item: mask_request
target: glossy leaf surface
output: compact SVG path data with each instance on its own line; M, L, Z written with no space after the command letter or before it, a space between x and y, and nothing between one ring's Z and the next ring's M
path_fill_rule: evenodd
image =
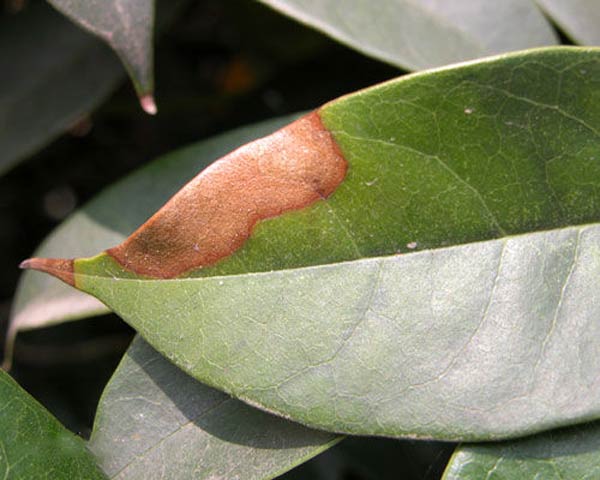
M133 343L107 386L101 399L89 448L98 456L104 470L111 479L138 479L187 478L204 479L225 478L270 479L307 460L337 442L340 438L328 433L312 430L286 420L262 412L194 380L169 362L138 337Z
M491 2L484 0L456 0L452 1L436 0L381 0L375 3L364 0L347 0L343 2L332 0L261 0L266 4L298 20L323 32L339 41L368 55L409 70L419 70L498 53L557 43L557 39L551 27L532 0L505 0L501 2Z
M153 98L154 81L153 76L153 37L155 0L149 0L47 0L54 6L81 26L99 37L111 46L120 57L132 80L141 102L143 108L150 114L157 113Z
M99 41L85 34L44 3L33 2L17 15L3 16L0 23L0 113L0 173L45 145L70 127L85 114L98 105L116 86L122 77L120 66L108 48Z
M583 480L600 478L600 425L596 422L580 426L554 431L517 441L483 445L465 445L458 448L450 462L443 478L445 480L478 480L484 478L492 480L500 479L505 480Z
M599 198L600 50L559 48L525 52L402 78L329 103L317 112L349 164L346 177L330 197L258 223L247 241L229 257L174 279L155 279L136 274L107 254L75 261L75 272L45 267L101 299L135 327L151 344L196 378L254 404L314 427L340 432L449 439L488 439L512 437L598 417L600 410L598 323L600 300L594 286L600 273L597 257ZM282 176L301 173L304 180L315 173L289 167L315 149L314 136L305 145L292 134L296 126L244 147L192 182L136 235L143 237L164 222L170 226L161 249L189 234L168 223L175 217L182 229L188 226L171 206L194 194L193 185L229 166L240 155L264 154L266 146L280 153ZM201 241L182 252L192 256L205 248ZM302 154L297 158L289 155L289 138Z
M189 178L195 175L213 161L233 149L257 137L267 134L289 122L292 117L283 117L236 130L196 144L160 158L110 187L68 219L51 234L34 254L40 257L88 256L119 243L184 185ZM47 276L43 276L30 272L25 272L20 281L14 301L9 329L7 352L11 351L15 335L20 331L44 327L62 322L107 313L107 308L95 299ZM120 214L114 215L117 210Z
M600 38L600 4L595 0L571 0L567 1L557 0L535 0L540 6L565 32L565 33L577 43L588 45L600 45Z
M83 480L100 480L106 478L97 467L94 459L87 449L83 441L67 430L13 380L10 376L0 369L0 477L6 480L28 480L33 479L70 480L75 478Z

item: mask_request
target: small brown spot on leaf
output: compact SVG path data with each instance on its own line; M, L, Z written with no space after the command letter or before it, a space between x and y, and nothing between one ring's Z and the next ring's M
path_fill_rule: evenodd
M155 278L173 278L191 270L211 265L228 256L241 247L250 235L255 224L260 220L280 215L287 211L301 209L332 194L346 176L347 164L329 131L324 128L317 112L313 112L267 137L250 143L234 151L213 164L188 183L151 218L120 245L107 251L126 269Z

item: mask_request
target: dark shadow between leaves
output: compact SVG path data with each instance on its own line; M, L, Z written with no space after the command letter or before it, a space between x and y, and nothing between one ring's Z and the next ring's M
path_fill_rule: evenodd
M311 461L286 474L282 479L289 480L312 478L326 478L372 480L439 480L456 445L451 443L369 437L350 437L343 442L323 453Z

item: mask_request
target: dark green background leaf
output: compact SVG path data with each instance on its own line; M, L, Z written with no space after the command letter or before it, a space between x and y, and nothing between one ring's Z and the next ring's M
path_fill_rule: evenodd
M104 392L99 407L89 448L98 456L104 470L112 479L149 479L177 478L212 479L217 478L270 479L305 461L336 443L340 438L328 433L311 430L286 420L265 413L197 382L169 362L138 337L131 346Z
M53 5L80 25L101 38L111 46L120 57L131 77L143 107L150 114L156 113L153 97L154 82L153 73L153 49L154 16L155 0L51 0L47 0Z
M116 86L123 76L118 62L108 48L99 41L85 34L44 3L34 2L18 14L3 16L0 21L0 111L0 173L53 140L101 102Z
M478 480L482 479L499 480L592 480L600 477L600 425L596 422L588 424L550 432L530 438L516 441L484 445L465 445L457 449L448 466L443 480Z
M33 479L64 480L80 479L85 480L99 480L106 478L99 470L92 455L88 452L83 441L69 432L52 416L20 387L10 376L0 369L0 477L6 480L29 480Z

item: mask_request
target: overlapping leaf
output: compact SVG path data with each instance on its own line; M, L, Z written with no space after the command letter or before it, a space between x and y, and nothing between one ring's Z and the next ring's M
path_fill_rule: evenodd
M577 43L589 45L600 45L600 30L598 26L600 23L600 6L596 0L571 0L566 2L561 0L535 0L542 9Z
M597 422L566 429L553 431L530 438L517 441L483 445L466 445L458 448L450 462L443 478L445 480L478 480L483 478L509 480L583 480L600 478L600 426Z
M97 40L88 36L45 4L34 2L17 15L3 17L0 26L0 115L0 173L6 170L17 162L42 147L63 132L96 106L117 84L122 76L118 63L109 50Z
M93 457L87 450L83 441L69 432L39 404L23 390L18 385L10 376L0 369L0 477L6 480L26 480L33 479L70 480L75 478L83 480L99 480L106 478L97 467Z
M409 70L418 70L503 52L558 43L551 27L532 0L511 0L499 2L491 2L484 0L460 0L451 2L435 0L385 0L374 3L364 0L353 0L341 2L333 0L261 0L266 4L304 23L320 30L343 43L366 54Z
M273 478L326 449L340 440L335 435L308 429L292 422L267 414L199 383L183 373L138 337L128 351L107 387L101 399L90 444L91 450L97 455L106 474L113 479L193 478L198 479L228 478L265 479Z
M600 50L559 48L521 53L403 78L335 101L278 134L245 147L194 181L137 235L138 263L119 263L109 254L75 262L73 272L67 263L29 263L58 274L101 299L139 330L151 344L196 378L250 402L309 425L340 432L453 439L488 439L510 437L597 417L600 413L598 323L600 300L594 286L600 273L597 258L600 168ZM204 208L202 204L186 205L182 198L203 198L192 187L213 175L239 168L234 159L255 157L261 166L256 181L297 179L300 186L318 179L300 163L317 147L318 155L329 130L348 163L347 176L330 197L259 223L243 246L226 258L175 279L158 279L134 273L146 260L161 263L154 246L173 257L168 244L180 246L196 216L183 217L172 205L183 205L185 211ZM310 132L308 143L295 133L318 115L327 130ZM208 250L201 237L181 255L193 255ZM158 243L152 238L161 222L169 227ZM234 177L224 176L225 189L238 188ZM231 221L226 209L216 219ZM253 176L245 188L254 189ZM144 242L153 247L144 253Z

